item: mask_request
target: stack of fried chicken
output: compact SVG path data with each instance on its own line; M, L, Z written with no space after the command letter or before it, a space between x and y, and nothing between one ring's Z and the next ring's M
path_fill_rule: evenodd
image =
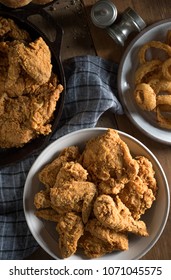
M51 55L49 48L41 36L34 41L33 42L27 31L20 29L13 20L0 17L0 101L0 147L3 148L20 147L34 138L40 135L48 135L51 131L51 123L57 102L64 87L59 82L57 76L52 72Z
M120 137L117 131L109 128L105 133L89 140L81 154L77 146L71 146L63 150L58 157L44 167L39 174L39 179L44 187L34 196L34 204L37 209L35 213L37 217L51 221L56 222L56 229L59 236L59 246L61 257L66 258L76 253L78 248L82 248L86 256L90 258L96 258L115 251L122 250L128 250L129 246L128 237L128 233L134 234L145 237L149 235L145 222L140 218L152 205L156 198L157 186L155 175L152 164L146 157L140 155L133 158L127 145Z

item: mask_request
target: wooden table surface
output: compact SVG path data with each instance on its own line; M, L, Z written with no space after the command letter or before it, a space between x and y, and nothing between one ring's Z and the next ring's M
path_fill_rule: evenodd
M132 38L126 41L125 47L118 46L106 33L105 30L98 28L91 23L90 13L92 5L98 1L84 0L80 1L76 0L63 1L61 0L46 9L63 28L64 29L64 33L61 52L61 57L63 61L73 56L90 54L99 56L113 61L114 62L119 63L125 49ZM118 129L128 133L135 137L145 144L156 156L163 167L167 177L170 188L171 188L171 175L170 171L171 163L171 147L160 143L158 143L141 133L129 120L126 115L118 116L114 116L104 115L99 124L108 127L116 125ZM142 0L144 1L134 0L131 1L127 0L116 0L113 1L117 8L119 14L123 12L127 7L131 7L143 18L147 25L152 24L162 19L171 18L171 0ZM156 260L160 259L163 260L167 260L171 259L171 238L170 234L171 230L171 215L170 215L166 226L161 236L155 245L142 259L147 260L151 259ZM27 259L52 259L49 255L40 248L31 256Z

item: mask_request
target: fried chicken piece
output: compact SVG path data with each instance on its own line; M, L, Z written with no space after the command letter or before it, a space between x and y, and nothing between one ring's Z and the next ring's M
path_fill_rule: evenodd
M8 18L0 17L0 38L2 37L9 41L9 39L17 40L21 41L25 41L30 42L31 40L29 33L25 30L22 29L17 26L13 20Z
M147 158L143 156L137 156L136 159L139 165L139 167L138 176L142 179L144 183L148 185L148 186L152 191L154 195L156 195L157 189L157 183L155 177L155 172L152 165L151 161Z
M45 209L37 210L35 211L35 215L39 218L41 218L45 220L54 222L58 223L61 217L61 214L57 213L54 209L48 208L50 209Z
M48 189L53 187L56 181L56 177L58 173L61 168L63 163L77 160L80 156L79 150L77 146L72 146L65 148L59 155L58 157L54 159L51 163L47 164L39 173L38 175L39 179L46 187Z
M94 138L87 142L85 149L82 155L82 164L85 169L89 172L93 179L93 181L107 181L112 179L116 183L116 187L118 190L118 184L124 184L135 177L138 171L138 166L137 161L133 159L127 146L125 142L120 139L118 132L112 129L108 129L107 132L95 138ZM115 190L111 190L112 193L115 193ZM112 184L113 188L115 188L115 184Z
M129 210L122 202L119 198L120 197L116 196L116 203L111 196L107 195L101 195L96 198L96 199L94 203L94 213L97 219L106 227L113 229L117 231L126 232L130 232L143 236L148 236L148 234L145 223L144 222L139 220L139 221L134 220Z
M17 98L5 98L3 103L4 109L4 113L0 119L0 147L4 148L19 147L23 146L27 142L41 134L46 135L51 132L51 126L50 122L53 117L53 113L55 109L57 101L63 88L60 84L56 87L52 84L51 80L49 83L44 85L39 88L34 95L25 96L20 96Z
M130 180L126 185L123 190L122 189L119 195L119 196L122 202L127 206L131 213L134 219L137 220L141 217L142 213L143 215L147 209L151 208L152 205L155 199L156 190L157 186L156 181L154 177L154 171L151 162L146 158L142 156L137 158L137 162L139 163L139 170L138 175L134 180Z
M69 257L75 253L77 249L77 246L79 238L83 235L84 231L84 225L83 225L81 217L80 217L76 214L72 212L69 212L62 216L61 217L57 225L56 229L59 234L59 247L61 252L61 256L64 258L68 258Z
M62 187L66 182L77 181L85 181L87 180L87 176L88 174L86 170L77 162L69 161L71 162L67 162L63 163L63 164L58 173L56 179L56 183L55 181L54 187Z
M51 56L49 48L41 37L27 45L17 40L10 42L8 48L8 65L9 65L7 73L7 79L5 85L5 92L7 92L10 97L14 97L18 96L32 92L36 93L36 90L41 90L40 85L47 86L49 81L51 77L52 71ZM52 78L51 80L53 85Z
M35 80L28 75L27 74L22 68L19 62L18 56L16 50L16 46L21 43L18 41L13 41L11 42L0 42L0 54L2 54L1 58L0 67L0 74L1 72L0 81L0 85L1 93L5 92L9 97L16 97L20 96L24 94L25 95L32 93L40 86L38 83L36 84ZM52 79L51 77L51 81L52 83Z
M91 235L89 232L85 232L83 236L79 239L78 246L83 249L85 255L89 258L98 258L108 253L110 253L113 251L113 247L110 243L104 242L100 239L96 237Z
M25 94L33 93L39 86L39 84L36 84L34 79L31 78L21 67L18 61L18 60L15 48L16 44L18 44L18 41L14 41L12 42L0 42L0 54L1 58L0 63L0 86L1 96L4 92L5 93L10 97L16 97Z
M96 237L106 243L109 243L113 248L113 250L128 250L128 238L126 234L120 232L116 232L115 230L105 227L95 218L89 220L85 227L85 231L87 231L91 233L91 235Z
M51 76L52 69L51 58L51 54L49 48L45 42L41 37L40 37L33 42L32 42L27 46L23 43L17 44L16 47L16 52L18 56L18 60L21 66L26 72L29 76L33 78L37 83L41 85L48 82Z
M5 75L6 79L1 89L7 93L9 97L16 97L25 94L33 93L37 90L41 89L40 85L47 86L50 79L52 84L57 84L58 81L52 82L54 78L54 73L52 77L52 71L51 56L49 48L41 37L26 46L26 42L22 43L18 40L15 40L11 42L5 43L0 42L0 52L4 54L3 56L6 60L6 69L2 69Z
M66 182L62 187L56 188L51 188L50 191L51 207L57 211L63 213L71 211L80 212L82 212L82 219L85 224L87 222L93 206L94 199L97 193L95 184L94 183L82 181L72 181L70 182Z
M39 191L39 192L35 194L34 199L34 204L36 208L36 209L45 208L49 208L51 205L50 197L49 192L45 191L46 190L43 190Z

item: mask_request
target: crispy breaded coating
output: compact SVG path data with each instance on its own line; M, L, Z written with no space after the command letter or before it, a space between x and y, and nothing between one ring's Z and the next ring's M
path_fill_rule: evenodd
M85 231L87 231L91 233L91 235L96 237L103 241L103 242L108 243L112 246L113 246L113 250L127 250L128 248L128 239L127 235L123 233L117 232L115 230L105 227L95 218L89 220L85 227Z
M138 156L134 159L136 159L139 166L138 176L142 179L144 183L148 185L148 186L152 191L154 195L156 195L157 187L157 183L155 177L155 173L151 162L150 161L150 160L143 156Z
M130 180L125 186L123 190L119 193L119 196L122 201L129 209L134 219L138 220L145 211L151 207L153 203L156 198L155 198L157 187L156 179L155 179L154 175L154 171L151 163L148 159L143 156L141 156L136 158L137 161L139 165L139 171L137 176L134 180Z
M85 181L87 180L87 176L88 174L86 170L82 167L82 165L77 162L69 161L71 162L67 162L63 163L63 164L58 173L56 179L56 183L55 181L54 187L62 187L66 182L73 181Z
M51 204L49 192L42 190L41 191L35 194L34 199L34 204L37 210L38 209L43 208L47 208L51 206Z
M86 231L83 236L82 235L80 239L78 244L80 248L82 248L85 255L86 256L89 258L98 258L108 253L110 253L113 251L113 247L110 243L106 242L104 242L100 239L96 237L91 235L92 234Z
M35 211L35 215L39 218L41 218L48 221L57 222L55 223L59 222L60 218L61 218L61 214L57 213L54 209L47 208L49 209L45 209L37 210Z
M5 38L4 37L9 40L9 39L13 39L21 41L31 41L31 39L29 33L25 30L18 27L13 20L8 18L0 17L0 39L1 37Z
M53 161L48 164L39 172L38 177L39 175L39 179L46 187L47 188L52 188L54 185L56 181L56 177L63 163L67 162L74 161L80 157L80 155L79 150L77 146L71 146L67 148L66 148L60 153L58 157L56 157Z
M82 213L82 218L84 223L88 222L87 221L93 206L93 201L97 193L96 187L93 182L73 181L71 182L66 182L62 187L56 188L51 188L50 191L51 207L56 210L61 212L62 213L73 211Z
M131 232L138 235L144 236L148 236L148 234L146 226L144 222L139 220L137 221L133 219L129 210L116 195L115 202L110 195L101 195L99 196L98 196L94 203L94 213L97 219L106 227L113 229L117 231L127 232Z
M116 181L116 184L122 184L127 182L135 177L138 171L138 166L137 162L133 159L127 146L125 142L121 140L119 136L117 131L108 128L107 132L99 136L88 141L82 155L82 164L84 168L88 171L94 180L101 181L106 181L112 179Z
M4 113L0 117L0 147L4 148L17 147L23 146L24 144L28 142L32 139L41 134L46 135L51 132L51 125L49 122L53 117L53 113L55 109L57 100L59 99L59 96L62 89L58 85L57 88L52 86L51 82L48 83L50 84L41 86L38 91L36 89L36 94L27 96L25 95L14 98L5 97L3 103L4 109Z
M51 76L52 69L50 48L49 50L49 48L45 42L41 37L40 37L33 42L31 42L27 47L24 43L18 44L16 46L16 52L18 60L18 61L21 66L28 74L31 77L39 84L41 85L48 82Z
M77 249L77 246L79 238L83 235L84 231L84 225L83 225L81 217L80 217L76 214L72 212L67 212L65 215L61 216L61 217L57 225L56 229L59 234L59 246L62 258L66 258L69 257L75 253Z
M100 194L104 194L117 195L125 186L125 184L123 183L119 183L113 178L111 178L106 181L101 181L98 185L98 190Z
M121 200L127 207L130 211L134 219L137 220L141 217L142 213L143 215L147 209L151 208L153 201L154 203L155 197L151 189L145 184L143 182L141 178L137 176L137 178L132 181L128 182L125 187L120 193L119 196Z

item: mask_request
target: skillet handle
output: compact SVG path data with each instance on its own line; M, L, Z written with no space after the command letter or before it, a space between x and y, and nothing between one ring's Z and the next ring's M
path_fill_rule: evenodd
M41 9L37 10L37 14L42 17L42 19L46 21L50 27L54 32L53 40L49 38L45 31L41 29L36 25L30 21L28 16L27 19L24 20L29 24L32 24L33 27L39 31L39 33L42 33L42 38L44 34L44 37L45 35L48 42L49 47L50 45L51 50L53 50L54 54L56 54L59 58L60 54L61 46L62 43L63 31L62 27L58 25L51 15L43 9L39 8ZM33 13L30 15L34 15Z
M38 32L47 42L56 57L60 57L60 53L62 41L63 31L62 27L58 25L51 15L47 12L41 7L40 6L34 7L28 7L28 9L27 6L23 9L24 8L14 9L9 9L5 7L4 6L1 12L5 14L16 18L25 23L26 23ZM41 16L43 20L45 20L55 33L53 37L53 41L50 39L44 30L32 22L29 18L29 17L37 15ZM1 10L1 5L0 8Z

